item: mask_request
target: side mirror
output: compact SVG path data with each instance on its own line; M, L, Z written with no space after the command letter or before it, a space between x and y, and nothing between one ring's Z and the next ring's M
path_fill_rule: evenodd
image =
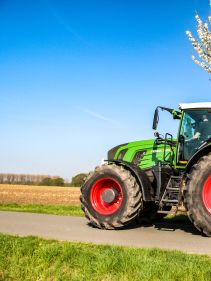
M154 113L153 125L152 129L155 130L156 130L158 125L159 119L159 110L157 107Z

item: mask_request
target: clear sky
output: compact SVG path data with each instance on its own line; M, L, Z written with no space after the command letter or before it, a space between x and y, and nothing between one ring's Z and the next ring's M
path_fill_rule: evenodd
M191 61L193 50L185 34L187 29L194 31L196 24L194 20L195 10L206 20L209 10L209 0L162 0L158 1L126 0L69 0L50 0L24 1L0 0L0 125L1 131L0 160L0 172L50 174L69 178L80 172L86 172L94 168L106 155L107 150L115 145L134 140L151 138L153 134L151 127L154 108L159 105L177 108L179 102L211 101L211 83L207 73ZM169 115L163 115L160 131L174 131L175 125Z

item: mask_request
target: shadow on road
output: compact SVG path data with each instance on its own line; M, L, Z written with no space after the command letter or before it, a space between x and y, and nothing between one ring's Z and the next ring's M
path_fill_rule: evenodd
M201 235L201 234L194 226L190 221L186 215L181 214L169 219L167 218L160 219L154 220L151 222L143 222L136 223L136 227L141 227L145 228L150 227L155 227L153 228L159 231L167 231L172 232L177 230L181 230L187 233L189 233L193 235Z
M141 224L143 223L136 224L136 227L145 227L143 228L150 227L155 227L153 228L159 231L167 231L172 232L177 230L181 230L184 232L189 233L193 235L201 235L201 234L194 226L190 221L187 216L183 215L178 215L171 219L167 219L165 218L157 220L152 221L154 222L149 223Z
M117 231L122 231L127 230L141 228L147 228L152 227L158 231L166 231L173 232L177 230L181 230L185 232L190 234L199 236L201 234L193 225L189 220L187 216L181 215L179 215L174 218L170 219L159 219L151 221L150 221L146 219L142 219L120 229ZM88 224L89 226L93 228L98 228L89 223Z
M188 222L179 222L171 221L173 222L165 221L156 221L158 222L154 222L153 227L159 231L172 231L181 230L185 232L189 233L193 235L201 235L199 231L194 227L192 223L187 221Z

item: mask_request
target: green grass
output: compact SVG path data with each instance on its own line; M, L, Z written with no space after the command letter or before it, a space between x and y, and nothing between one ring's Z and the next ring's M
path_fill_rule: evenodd
M28 205L14 204L0 204L0 211L7 211L28 212L34 213L51 214L59 215L74 216L84 216L84 214L80 206L76 206L56 205L44 205L32 204ZM172 222L189 222L188 217L185 215L178 215L176 216L172 215L168 215L162 220Z
M180 223L181 221L181 223L184 222L190 222L187 215L185 214L181 214L177 215L168 215L163 219L167 222L176 222Z
M211 258L207 256L191 255L176 251L166 251L155 249L138 249L115 246L99 246L91 244L74 243L45 240L34 237L19 238L19 237L0 234L0 280L22 280L26 281L45 280L59 280L63 281L70 280L82 280L86 281L90 280L97 281L130 280L134 281L139 280L150 280L151 281L160 280L205 281L211 280Z
M76 216L84 216L84 214L80 206L75 206L55 205L40 205L36 204L30 205L10 204L0 204L0 211L9 211L28 212L36 213L51 214L59 215Z

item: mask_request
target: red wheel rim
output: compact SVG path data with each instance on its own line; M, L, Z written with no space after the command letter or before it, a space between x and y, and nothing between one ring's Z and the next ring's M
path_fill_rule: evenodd
M93 208L99 213L103 215L110 215L116 212L120 207L122 203L123 198L122 189L120 185L115 179L111 178L101 178L95 182L91 189L90 198L91 203ZM114 199L110 203L106 202L103 198L103 194L105 194L105 192L110 192L115 193Z
M202 194L203 201L204 205L209 213L210 215L211 213L211 176L209 176L206 181L203 187Z

